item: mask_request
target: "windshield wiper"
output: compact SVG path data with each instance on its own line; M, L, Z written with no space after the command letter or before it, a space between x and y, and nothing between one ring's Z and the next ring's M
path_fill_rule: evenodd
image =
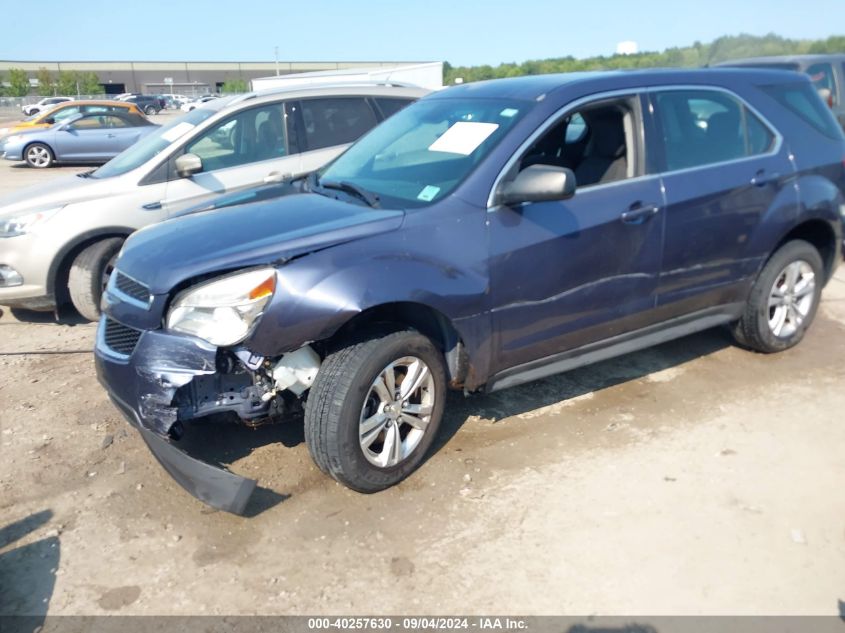
M379 196L355 184L348 181L326 181L315 178L315 183L320 187L326 189L333 189L342 191L354 195L365 202L369 206L373 208L378 208L380 204Z

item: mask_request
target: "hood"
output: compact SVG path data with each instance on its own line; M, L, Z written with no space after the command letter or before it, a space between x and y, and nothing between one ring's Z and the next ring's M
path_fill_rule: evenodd
M166 294L186 279L212 273L256 265L278 263L305 253L396 229L403 223L404 211L379 210L310 193L299 194L268 201L239 205L175 219L147 227L135 233L128 239L116 264L119 270L148 286L153 294Z
M21 213L45 210L72 203L81 202L91 199L102 197L111 191L113 179L104 179L88 178L78 175L69 175L56 178L44 184L40 184L22 189L4 197L0 198L0 219L14 216Z

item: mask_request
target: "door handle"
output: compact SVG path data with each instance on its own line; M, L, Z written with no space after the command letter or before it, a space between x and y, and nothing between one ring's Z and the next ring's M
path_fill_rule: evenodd
M108 133L110 134L107 134L107 138L115 138L116 136L116 135L112 133Z
M643 204L638 202L633 204L629 209L620 215L622 222L629 224L641 224L648 220L659 212L659 206L652 204Z
M156 210L161 209L163 205L161 201L157 201L155 202L154 202L142 205L142 208L146 210Z
M757 171L755 175L750 181L753 186L762 187L768 184L775 182L780 178L780 174L776 172L768 173L763 169Z

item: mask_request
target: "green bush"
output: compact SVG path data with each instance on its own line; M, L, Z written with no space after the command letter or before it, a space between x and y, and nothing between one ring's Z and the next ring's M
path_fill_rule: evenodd
M28 76L25 70L17 68L11 68L9 71L9 82L8 95L15 97L23 97L28 95L30 91L30 84Z
M225 94L234 93L243 93L248 91L249 89L248 85L246 81L242 79L236 79L232 80L228 80L222 85L221 92Z

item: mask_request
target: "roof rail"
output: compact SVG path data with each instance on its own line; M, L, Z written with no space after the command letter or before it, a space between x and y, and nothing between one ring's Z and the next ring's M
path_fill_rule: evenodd
M233 104L260 97L289 92L314 89L373 86L383 86L413 88L421 88L421 86L407 82L391 80L377 80L336 81L328 82L313 82L281 86L248 92L234 97L227 104Z

